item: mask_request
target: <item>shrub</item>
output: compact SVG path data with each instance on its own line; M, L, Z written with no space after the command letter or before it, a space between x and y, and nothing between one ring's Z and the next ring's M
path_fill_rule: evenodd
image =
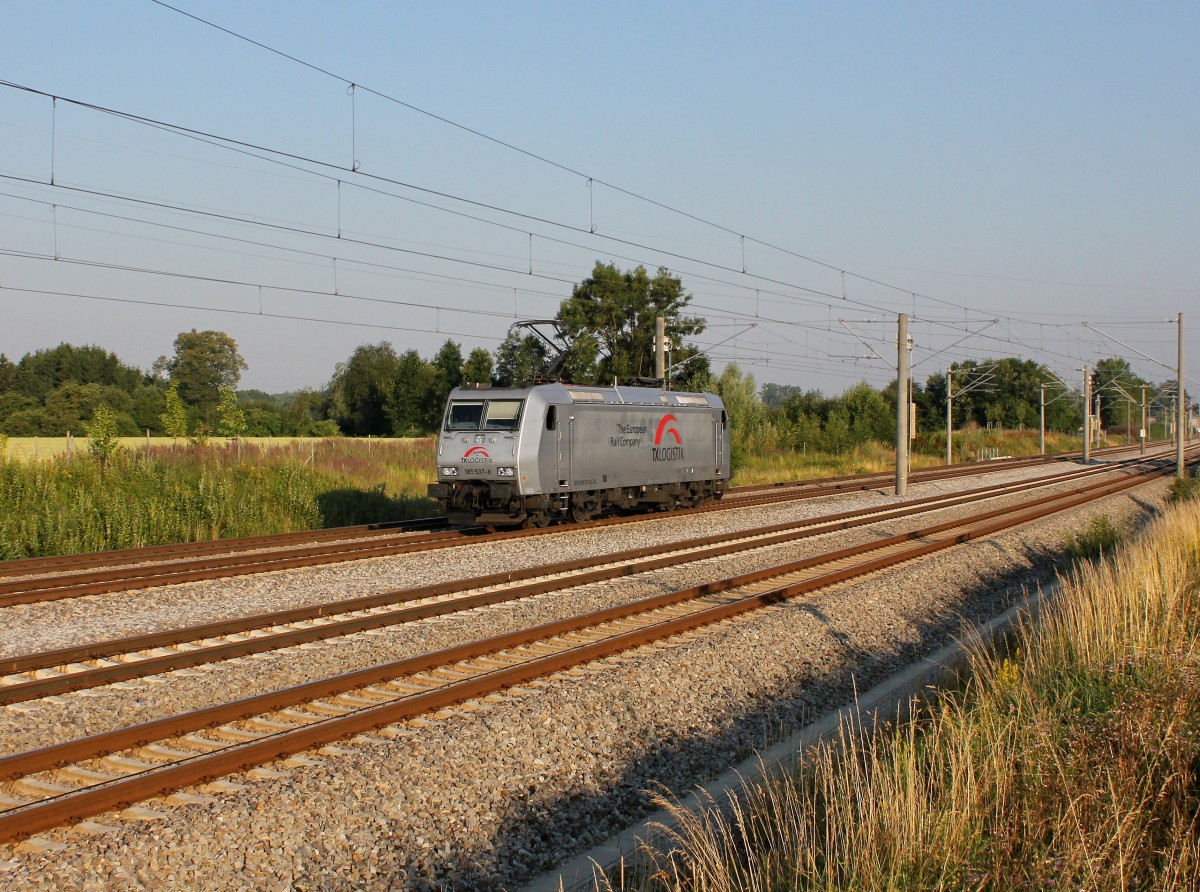
M1115 526L1107 515L1100 515L1092 518L1085 531L1072 535L1068 541L1068 549L1075 557L1083 559L1097 559L1107 554L1111 554L1122 537L1122 532Z
M1200 498L1200 469L1189 476L1177 477L1173 480L1169 492L1169 501L1175 503Z
M105 404L100 404L95 409L91 420L86 426L89 454L93 459L106 466L114 454L121 448L117 440L118 426L117 413Z

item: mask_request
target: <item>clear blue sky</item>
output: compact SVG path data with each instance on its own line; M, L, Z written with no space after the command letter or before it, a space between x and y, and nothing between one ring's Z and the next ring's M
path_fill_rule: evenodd
M358 344L385 340L430 357L445 338L493 350L514 318L547 317L597 260L672 269L712 327L697 341L712 348L717 367L732 359L757 379L838 392L858 380L886 384L895 358L895 314L912 313L917 380L958 359L1012 354L1045 362L1074 384L1083 363L1118 354L1150 380L1169 379L1175 358L1175 313L1186 313L1190 377L1200 380L1200 56L1200 7L1192 3L615 3L601 4L176 2L183 9L361 85L351 96L347 84L147 1L0 3L6 35L0 80L62 97L60 101L0 87L0 350L12 357L61 342L97 344L146 369L184 329L217 328L234 336L250 366L241 385L274 392L322 385ZM296 157L204 141L77 106L78 100ZM398 100L544 158L540 161L390 100Z

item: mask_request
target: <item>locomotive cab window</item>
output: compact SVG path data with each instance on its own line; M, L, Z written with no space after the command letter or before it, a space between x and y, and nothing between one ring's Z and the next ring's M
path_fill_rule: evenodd
M547 408L545 420L545 426L547 430L555 430L557 427L557 419L556 406L552 405Z
M461 431L478 430L483 413L484 403L480 401L457 401L451 402L446 415L445 430L450 431Z
M506 430L516 430L519 425L521 409L523 405L523 400L488 400L482 429L499 431Z

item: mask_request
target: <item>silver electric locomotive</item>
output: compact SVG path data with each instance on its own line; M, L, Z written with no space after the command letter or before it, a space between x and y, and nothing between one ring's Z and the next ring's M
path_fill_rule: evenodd
M462 387L451 392L437 443L437 482L428 488L453 523L541 526L557 520L585 520L610 512L693 506L722 496L730 473L728 420L722 401L714 394L672 392L650 387L597 387L550 383L518 388Z

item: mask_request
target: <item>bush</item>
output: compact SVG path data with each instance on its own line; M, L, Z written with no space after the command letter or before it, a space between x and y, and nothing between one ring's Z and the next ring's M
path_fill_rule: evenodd
M1091 519L1086 530L1071 536L1068 541L1068 549L1075 557L1083 559L1097 559L1112 553L1122 537L1121 531L1115 527L1108 515L1099 515Z
M95 408L92 419L86 426L89 453L91 457L106 466L114 454L121 448L117 440L118 426L117 415L107 404L100 404Z
M1171 504L1200 498L1200 469L1190 476L1176 477L1171 484L1168 497Z

